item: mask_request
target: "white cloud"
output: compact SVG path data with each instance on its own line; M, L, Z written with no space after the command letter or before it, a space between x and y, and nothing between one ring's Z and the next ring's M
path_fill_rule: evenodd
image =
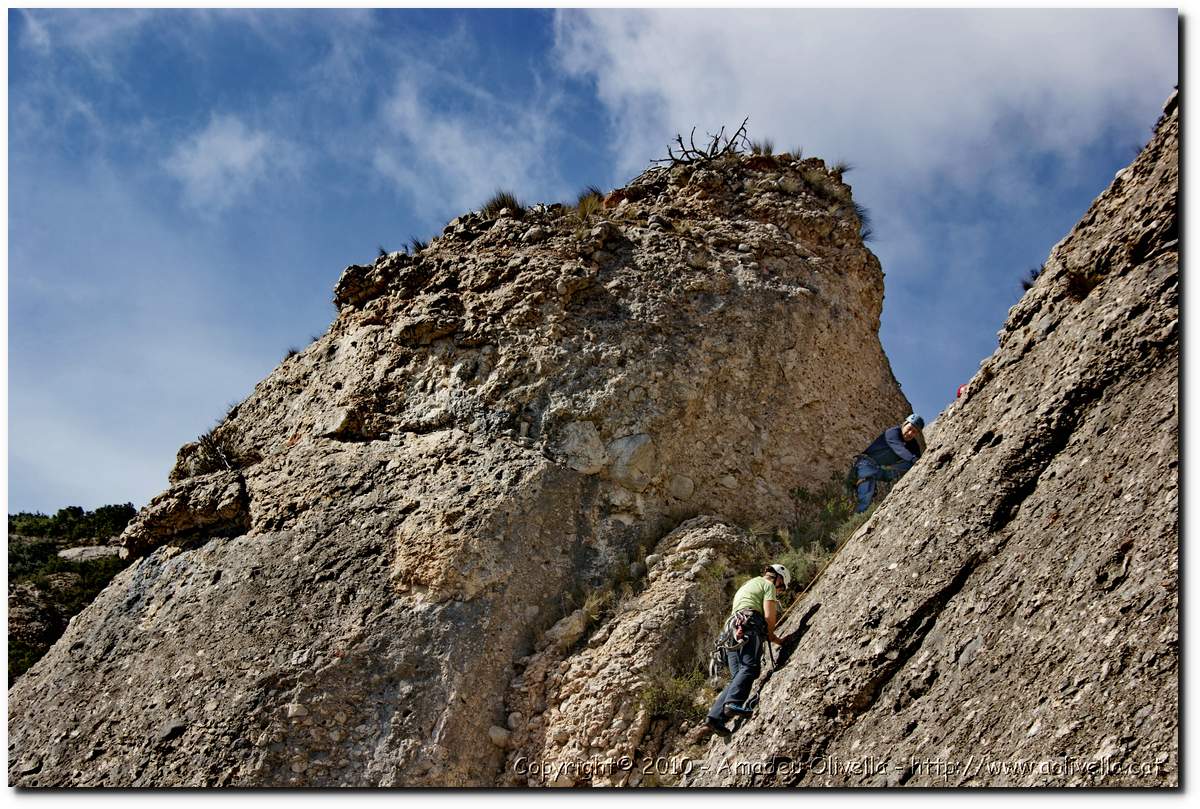
M503 188L528 201L556 198L566 193L554 154L555 144L564 134L554 118L558 98L538 87L529 103L516 104L493 95L484 88L446 73L436 78L399 67L394 85L382 107L378 129L389 136L376 141L371 162L378 173L405 193L435 218L479 207L497 188ZM452 96L454 105L442 103Z
M49 53L51 48L51 38L46 26L35 14L28 10L21 10L20 14L26 27L23 41L27 46L44 55Z
M662 156L673 134L699 124L701 131L750 116L752 135L773 137L779 148L803 145L807 154L850 160L861 169L856 177L931 182L937 179L972 185L1022 150L1048 150L1068 159L1112 126L1146 132L1177 78L1176 17L1171 11L1038 11L782 10L738 11L651 10L630 12L588 10L563 12L556 18L556 47L563 67L576 75L593 79L619 133L615 151L627 173L641 169L649 159Z
M94 75L110 81L118 81L121 65L128 59L131 44L155 18L155 12L149 9L32 9L21 12L25 25L23 43L31 50L44 57L55 57L68 52L75 54L87 63Z
M198 209L211 212L223 211L254 190L257 184L273 175L295 172L298 161L296 148L285 140L264 131L250 129L234 115L214 115L205 128L178 145L164 163L165 170L182 184L188 201Z

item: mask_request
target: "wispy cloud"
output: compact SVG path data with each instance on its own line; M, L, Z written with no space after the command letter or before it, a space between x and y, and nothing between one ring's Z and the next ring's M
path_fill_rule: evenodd
M553 120L553 100L546 98L532 100L528 106L517 107L501 101L477 85L455 86L443 80L436 83L437 91L452 94L458 104L446 105L432 97L431 85L407 75L400 75L382 106L380 128L390 136L375 148L372 161L376 171L417 202L437 208L440 214L478 208L499 186L526 197L563 193L563 185L549 146L560 134Z
M143 34L147 26L157 18L150 9L31 9L23 11L24 33L21 42L29 49L44 56L52 54L70 54L84 62L97 77L111 81L117 79L121 69L130 55L132 42Z
M298 150L291 142L265 131L250 129L236 116L214 114L205 128L179 143L164 162L164 169L182 184L186 199L198 210L220 213L253 192L257 184L281 173L294 174L298 168Z
M64 170L23 167L11 181L14 205L10 246L9 440L10 500L19 508L53 509L73 503L87 507L128 500L142 504L163 485L177 447L209 427L229 401L244 396L276 359L280 336L263 333L230 290L230 281L212 270L242 261L235 251L210 242L206 233L179 221L168 209L152 205L130 177L101 164ZM272 317L269 302L258 305L264 320Z
M51 37L46 25L42 22L36 14L28 10L21 10L20 14L25 25L25 30L21 42L27 47L43 55L49 53L52 45Z

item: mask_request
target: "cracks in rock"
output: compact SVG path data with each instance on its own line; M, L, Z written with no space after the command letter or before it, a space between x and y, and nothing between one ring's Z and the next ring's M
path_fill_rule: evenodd
M868 710L877 700L883 689L916 653L948 603L962 588L983 560L977 551L967 559L949 582L933 594L901 625L891 649L882 655L883 662L879 669L850 700L851 723Z
M801 617L795 630L784 637L774 667L763 681L764 685L774 671L785 666L792 653L798 648L801 641L811 627L811 621L822 605L816 602Z

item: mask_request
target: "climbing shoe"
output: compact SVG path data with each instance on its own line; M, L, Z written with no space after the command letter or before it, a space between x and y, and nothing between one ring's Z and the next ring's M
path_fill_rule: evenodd
M732 732L729 728L725 726L723 722L712 717L706 717L706 725L716 734L723 738L727 738L731 736Z
M750 709L745 707L732 704L724 705L724 712L727 716L740 717L744 718L752 715L753 711Z

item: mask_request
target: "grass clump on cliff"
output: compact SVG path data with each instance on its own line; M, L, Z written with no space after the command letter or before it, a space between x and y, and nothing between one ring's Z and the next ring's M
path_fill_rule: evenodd
M258 462L261 458L257 453L241 449L241 433L234 423L228 422L228 415L225 420L197 438L190 460L190 469L192 476L241 469ZM295 355L289 352L287 359Z
M521 218L524 213L524 206L512 192L500 189L485 203L481 210L484 218L497 218L502 210L507 209L513 218Z
M661 672L654 676L640 693L640 700L651 719L666 719L672 722L695 722L702 721L706 713L708 700L700 698L705 695L706 677L700 670L695 669L686 673L675 675Z
M774 144L771 139L765 138L764 139L751 141L750 146L750 153L754 155L773 156L774 152Z
M1029 269L1020 281L1022 291L1026 292L1033 288L1038 278L1045 269L1045 265L1043 264L1036 267Z
M761 558L785 565L792 575L792 585L781 598L785 608L817 578L836 554L873 512L873 506L861 514L854 513L855 504L841 475L835 475L816 492L797 487L792 493L795 504L795 517L789 525L780 527L773 532L755 532ZM738 587L753 575L745 575L734 582Z
M568 210L572 216L577 236L581 236L584 229L595 219L602 218L605 212L604 203L604 193L597 187L593 185L584 189L578 196L574 206L569 206Z
M850 201L850 195L848 189L833 176L834 169L830 169L828 172L818 168L809 168L801 171L801 178L810 191L819 199L828 203L843 204Z
M873 228L870 213L865 207L854 201L853 206L855 213L859 220L860 224L860 238L865 243L873 238Z

